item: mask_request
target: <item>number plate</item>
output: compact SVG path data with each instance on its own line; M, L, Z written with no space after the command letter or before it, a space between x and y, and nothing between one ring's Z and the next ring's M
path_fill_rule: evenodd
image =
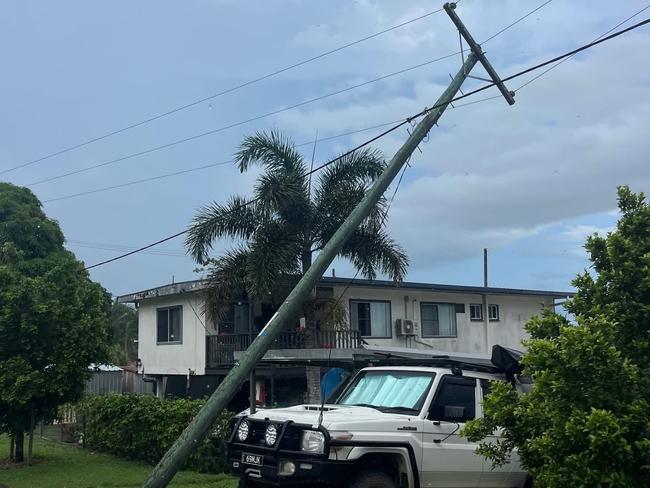
M258 466L262 466L263 464L263 456L254 454L242 453L242 455L241 462L245 464L255 465Z

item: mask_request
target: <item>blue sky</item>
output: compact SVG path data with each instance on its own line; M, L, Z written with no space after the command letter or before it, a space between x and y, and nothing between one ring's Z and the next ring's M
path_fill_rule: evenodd
M521 90L513 107L498 99L449 110L413 159L391 210L389 228L411 257L409 280L461 284L482 284L482 248L490 249L490 284L500 286L568 290L570 280L588 264L581 246L586 235L615 226L616 185L628 184L636 191L650 191L650 166L647 161L647 122L650 118L650 65L640 62L650 47L650 30L646 27L578 56ZM426 1L244 1L223 0L110 2L66 1L5 2L0 17L0 49L3 59L0 171L241 83L431 11L439 5ZM453 57L349 92L183 144L31 187L49 215L60 222L71 250L89 265L184 229L200 205L238 193L248 194L257 174L240 174L230 164L95 194L48 202L55 198L230 159L243 135L277 127L298 143L326 137L403 118L433 103L461 62ZM270 112L454 52L458 46L457 33L442 12L353 47L138 128L1 176L12 183L25 185ZM554 1L483 46L502 77L593 39L646 5L642 2ZM182 238L162 244L157 252L144 253L92 270L91 275L115 295L196 277L192 260L183 256ZM457 11L479 42L542 3L529 1L461 1ZM375 130L316 144L316 160L321 162L379 132ZM407 133L398 131L375 144L390 157ZM350 264L334 263L338 277L352 274ZM215 254L231 244L225 241L215 246ZM481 82L469 80L465 89L479 86ZM310 158L312 148L304 145L303 153ZM514 89L527 79L509 82ZM634 20L650 16L650 8ZM490 90L478 99L496 95Z

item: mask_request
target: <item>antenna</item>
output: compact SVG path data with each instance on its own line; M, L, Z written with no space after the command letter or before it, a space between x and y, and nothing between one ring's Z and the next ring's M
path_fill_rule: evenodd
M325 395L321 395L321 405L319 411L319 415L317 425L319 428L322 424L325 399ZM327 364L328 372L330 368L330 366L332 348L330 348L329 351Z

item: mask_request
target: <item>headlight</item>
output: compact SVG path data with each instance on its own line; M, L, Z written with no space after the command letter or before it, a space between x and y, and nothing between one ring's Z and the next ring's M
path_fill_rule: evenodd
M237 439L241 442L243 442L248 438L250 429L250 425L248 421L244 420L239 424L239 426L237 430Z
M324 448L325 438L323 432L309 430L305 430L302 434L301 441L301 450L309 452L318 453L324 453Z
M274 424L269 424L265 432L265 441L266 443L269 447L274 445L277 439L278 429L277 431L277 426Z

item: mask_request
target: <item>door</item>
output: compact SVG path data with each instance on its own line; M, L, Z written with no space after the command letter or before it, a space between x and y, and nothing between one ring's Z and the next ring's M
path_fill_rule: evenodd
M445 375L441 379L424 424L421 467L421 486L426 487L469 487L480 486L484 460L474 452L477 446L458 434L467 420L473 419L476 415L479 396L476 379L453 375Z
M483 472L480 487L517 487L524 486L526 480L527 474L520 466L517 454L513 453L510 458L510 462L500 466L494 466L490 460L483 458ZM481 394L479 400L480 410L479 415L483 417L483 407L482 403L485 397L490 391L491 381L484 379L479 379L479 390ZM486 437L482 442L491 443L496 443L501 430L498 430L491 435Z

